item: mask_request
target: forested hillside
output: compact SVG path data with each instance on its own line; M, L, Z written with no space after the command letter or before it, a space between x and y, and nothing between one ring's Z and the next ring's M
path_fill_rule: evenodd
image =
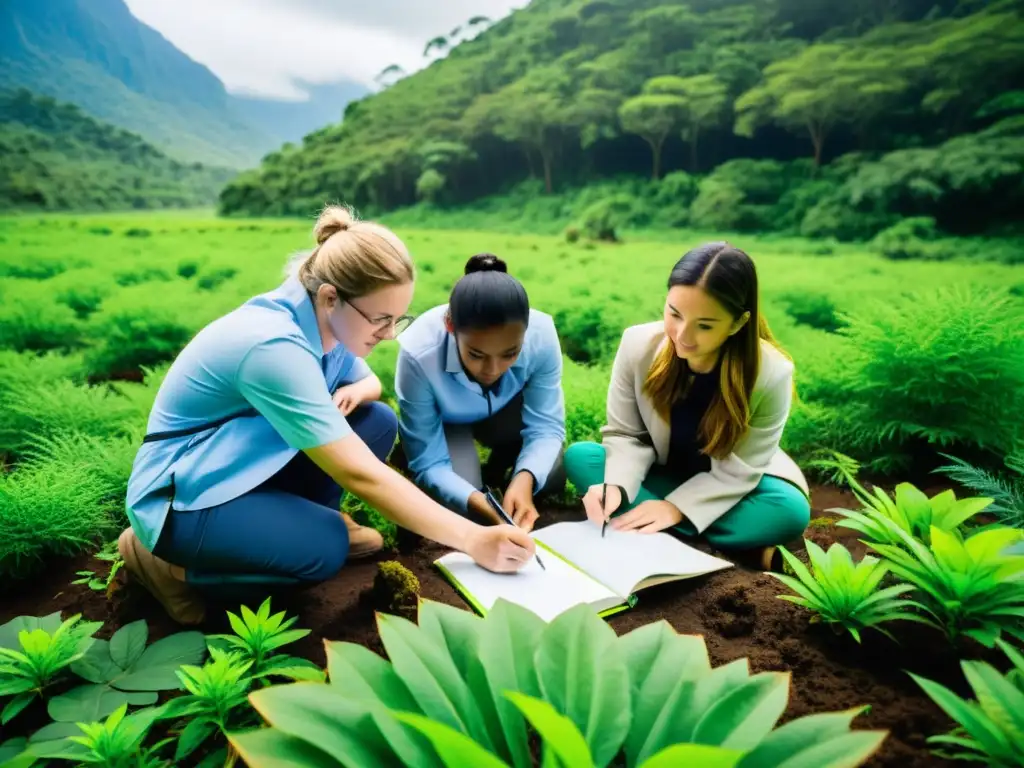
M906 216L932 217L940 229L963 235L1010 222L1024 205L1024 93L1012 87L1024 81L1024 3L1020 0L689 0L536 0L430 67L348 107L344 122L318 131L269 155L259 169L240 175L221 195L224 213L308 215L327 199L344 199L375 213L425 200L438 205L462 205L533 178L532 191L542 195L622 177L648 178L646 195L657 199L670 223L745 229L784 229L844 239L866 238Z
M75 106L32 94L24 89L0 93L0 209L85 210L118 210L151 208L192 207L211 204L233 171L177 162L156 149L136 135L92 119Z

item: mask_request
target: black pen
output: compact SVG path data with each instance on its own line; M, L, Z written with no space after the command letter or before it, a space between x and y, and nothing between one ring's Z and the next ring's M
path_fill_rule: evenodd
M601 506L602 514L605 514L606 493L607 485L602 483L602 489ZM608 518L606 517L603 523L602 528L602 539L605 535L605 531L607 527L608 523Z
M507 514L490 489L486 489L486 499L499 515L509 524L515 526L514 522ZM535 551L535 556L539 565L545 570L547 569Z

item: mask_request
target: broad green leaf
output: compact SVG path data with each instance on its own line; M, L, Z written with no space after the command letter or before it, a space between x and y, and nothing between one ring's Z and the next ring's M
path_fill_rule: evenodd
M666 622L657 622L629 632L619 640L620 651L625 658L634 684L640 687L633 689L633 712L630 727L624 746L629 764L635 765L653 728L673 696L680 695L682 686L711 673L711 667L703 637L694 635L680 635Z
M777 768L856 768L863 765L867 759L877 751L886 737L888 731L853 731L822 742L815 742L777 765ZM738 768L747 768L742 761Z
M429 740L447 768L508 768L508 764L495 756L468 736L442 723L412 712L395 712L396 718L421 732Z
M592 768L595 764L586 740L574 722L568 717L559 713L551 704L541 699L514 692L507 692L507 697L523 714L540 736L545 748L551 750L563 765L575 768Z
M1024 756L1024 694L994 668L985 663L973 662L964 662L963 667L964 673L983 712L1000 731L1005 734L1010 742L1022 745L1022 756Z
M60 611L40 617L26 616L19 616L0 626L0 648L18 649L21 647L18 637L21 631L31 631L41 629L51 635L60 627L62 622Z
M123 704L144 705L154 704L158 698L156 692L146 692L130 693L114 689L104 684L90 684L79 686L48 701L47 711L52 719L59 722L95 722L107 716Z
M662 750L645 761L637 768L678 768L682 766L690 766L704 768L736 768L744 753L738 750L726 749L720 747L697 744L677 744Z
M464 680L471 694L467 701L470 708L474 709L478 717L472 718L461 712L462 719L470 728L469 735L492 753L500 752L502 757L508 757L496 704L490 694L479 653L479 635L485 620L471 612L433 601L423 601L420 606L418 616L420 630L434 641L440 648L445 649ZM480 732L475 731L471 725L477 721L480 725Z
M431 639L409 620L386 614L378 614L379 634L393 666L408 687L424 714L462 732L475 735L486 731L479 713L474 707L472 696L467 685L444 648Z
M363 646L342 642L329 642L325 644L331 688L342 693L348 701L365 704L373 715L375 723L403 764L411 766L428 766L436 764L432 751L423 738L397 722L390 711L416 711L419 706L390 663Z
M307 768L312 765L321 768L342 768L345 764L330 757L310 743L272 728L261 728L245 732L232 732L227 734L228 740L238 753L245 765L255 768Z
M268 723L281 732L306 741L350 768L375 768L379 766L396 764L396 754L389 742L389 738L379 729L371 710L374 703L354 700L345 695L343 686L301 682L273 686L251 693L249 698L253 706ZM416 763L402 763L420 765L429 764L422 759ZM394 729L401 732L402 728L396 721ZM430 750L425 743L421 749Z
M12 738L0 743L0 765L3 765L14 758L22 754L28 745L28 741L23 737ZM26 766L32 763L25 763Z
M148 627L145 620L138 620L122 627L110 638L109 649L111 660L122 669L127 670L143 655L148 639Z
M790 677L788 673L775 672L756 675L744 686L734 689L710 707L696 725L692 739L694 743L709 744L742 751L749 751L758 745L771 731L786 709L788 698Z
M519 605L499 598L488 614L481 627L478 650L487 688L486 693L480 691L480 682L474 674L471 678L471 687L477 699L489 698L493 702L499 718L504 742L508 751L499 750L517 768L533 767L533 759L530 753L526 723L519 709L504 695L504 691L516 691L533 696L540 693L534 659L535 652L546 623L535 614Z
M148 646L135 663L120 676L111 682L114 687L127 691L155 691L181 689L181 683L175 673L181 665L192 665L201 663L206 654L206 645L204 635L197 631L185 631L161 639Z
M81 730L78 726L76 722L52 722L36 731L30 736L29 741L33 743L47 741L59 740L74 736L81 734Z
M739 768L776 768L786 760L799 756L801 751L850 732L850 726L854 718L866 710L866 707L857 707L843 711L809 715L787 722L767 735L759 745L745 755L739 764Z
M973 737L990 754L1007 750L1007 742L1005 737L986 716L976 703L965 701L939 683L908 673L934 702Z
M713 703L725 696L732 690L745 684L749 679L749 664L745 657L716 668L708 674L694 681L679 680L652 723L635 760L640 762L667 747L680 742L691 743L695 727Z
M70 668L75 674L92 683L105 683L113 679L123 671L113 660L110 653L110 644L108 640L97 639L89 648L82 657L73 662Z
M586 604L565 611L548 624L543 633L536 655L536 667L543 698L571 719L584 735L596 765L605 767L619 751L629 731L632 702L629 673L615 631Z

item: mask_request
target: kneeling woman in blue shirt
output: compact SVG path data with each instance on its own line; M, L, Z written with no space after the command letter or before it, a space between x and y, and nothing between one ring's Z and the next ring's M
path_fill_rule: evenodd
M496 572L517 570L533 555L533 540L515 526L479 526L439 505L385 464L398 432L395 413L377 400L381 386L362 358L410 321L405 314L413 294L414 268L404 244L391 232L373 223L355 221L346 208L326 208L315 228L318 248L295 262L292 273L277 289L255 297L202 329L177 357L159 388L129 482L127 504L131 527L120 536L119 549L128 571L153 594L177 622L201 623L205 613L204 586L297 585L324 581L337 573L347 559L381 549L379 533L357 525L339 510L343 487L371 504L390 520L418 534L469 554L480 565Z
M535 495L563 490L566 480L561 459L565 440L565 410L561 381L563 356L551 316L530 307L526 291L518 280L507 273L506 263L491 254L479 254L468 260L464 275L453 288L449 302L425 312L400 338L395 387L398 402L401 447L416 483L460 514L474 513L486 520L497 520L481 490L486 485L504 485L505 473L512 472L501 501L504 510L520 528L531 530L537 518ZM474 441L492 450L486 467L482 468Z
M799 468L779 446L793 397L793 364L774 339L759 309L757 273L749 255L725 243L710 243L687 252L671 270L662 320L626 328L613 363L601 443L576 443L565 452L568 477L584 493L583 502L589 519L600 525L612 514L611 528L645 533L671 529L687 537L702 534L719 549L748 550L763 568L780 568L774 547L798 537L808 524L810 513L807 484Z

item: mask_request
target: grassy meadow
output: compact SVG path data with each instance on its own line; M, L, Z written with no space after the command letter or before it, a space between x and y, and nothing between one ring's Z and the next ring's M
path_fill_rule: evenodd
M278 285L288 256L311 246L311 219L221 219L204 212L110 215L51 215L0 218L0 463L0 575L30 574L50 554L72 553L110 538L124 525L123 491L152 400L166 366L196 330L253 295ZM761 279L763 309L776 336L796 361L798 397L783 444L811 473L823 451L839 451L875 475L898 479L935 466L944 451L993 467L1021 450L1024 416L1024 269L972 258L930 262L888 260L860 246L738 234L728 238L755 257ZM623 233L624 243L568 242L560 236L395 226L412 250L419 273L412 312L420 312L444 300L469 255L483 251L496 252L528 289L532 305L555 316L566 356L565 381L569 440L594 438L603 420L608 371L622 328L660 317L668 271L683 251L723 233L681 230L669 234ZM387 343L369 359L390 397L397 345Z

